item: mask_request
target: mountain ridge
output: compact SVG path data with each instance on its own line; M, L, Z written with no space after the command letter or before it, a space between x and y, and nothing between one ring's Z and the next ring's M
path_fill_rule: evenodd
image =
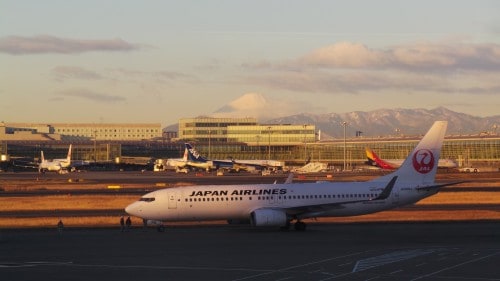
M434 109L406 109L402 108L392 109L380 109L366 112L362 111L356 111L344 113L340 113L314 114L304 113L277 118L268 120L267 123L280 124L314 124L317 130L321 130L323 139L330 137L343 137L343 129L342 122L347 122L346 134L349 137L355 136L356 131L361 131L363 136L368 136L372 137L392 135L420 135L425 133L435 120L443 120L448 121L448 126L447 135L459 135L478 134L486 132L491 133L496 133L498 125L500 125L500 115L485 117L479 117L453 111L443 107L439 107Z
M347 138L355 136L357 131L362 132L362 136L371 137L387 136L391 135L410 136L415 136L424 134L434 121L441 120L448 121L448 126L447 135L477 135L483 133L493 134L500 132L500 115L481 117L471 115L450 110L445 107L438 107L433 109L425 109L421 108L409 109L405 108L387 109L379 109L371 111L354 111L343 113L328 113L322 114L306 113L302 113L269 119L258 122L262 124L308 124L315 125L317 131L321 131L321 139L336 138L343 137L343 129L342 122L347 122L346 133ZM164 128L164 130L173 131L178 131L178 124L173 124Z

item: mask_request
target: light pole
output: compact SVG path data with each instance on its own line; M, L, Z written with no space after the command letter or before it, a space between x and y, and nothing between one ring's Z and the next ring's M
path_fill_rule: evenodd
M96 145L97 133L97 129L95 129L94 132L94 163L98 162L97 161L97 149Z
M211 159L211 130L208 130L208 136L209 134L208 143L208 159Z
M344 121L341 123L343 127L344 139L343 156L344 156L343 163L343 169L345 172L346 168L346 128L348 124L348 123Z
M306 140L307 134L307 125L305 124L303 125L304 131L303 130L304 136L304 155L305 163L307 164L308 161L307 156L307 144Z
M260 137L261 137L260 135L256 135L257 142L258 158L259 159L261 159L261 155L260 142Z
M270 139L271 133L271 126L269 126L267 127L268 131L268 160L270 160L271 156L271 140L270 142L271 137Z

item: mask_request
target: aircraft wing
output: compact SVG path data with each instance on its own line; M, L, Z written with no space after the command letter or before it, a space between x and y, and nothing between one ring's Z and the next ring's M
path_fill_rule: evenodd
M427 186L418 187L415 189L420 190L424 190L429 191L429 190L442 188L442 187L454 185L467 182L468 181L460 181L458 182L446 183L442 184Z
M307 213L321 212L333 209L343 209L346 205L351 204L365 202L371 202L379 200L383 200L387 199L390 195L398 177L394 176L389 182L383 190L380 195L374 198L365 199L359 200L355 200L345 201L333 203L323 204L309 205L301 206L297 207L287 208L286 209L287 214L294 215L298 215L302 214Z

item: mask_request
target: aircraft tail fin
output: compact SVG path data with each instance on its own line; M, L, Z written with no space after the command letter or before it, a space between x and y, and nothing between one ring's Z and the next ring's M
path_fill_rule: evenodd
M395 166L383 160L371 149L367 147L366 146L365 151L369 162L372 162L376 164L376 166L377 166L383 169L387 169L392 170L396 168Z
M66 159L69 163L71 160L72 148L72 144L70 144L68 151L68 153Z
M187 146L184 151L183 158L182 157L183 161L187 161L188 159L188 151Z
M41 163L45 162L45 160L43 150L41 150Z
M401 167L392 173L377 179L374 181L386 181L391 179L396 175L398 178L398 182L407 182L425 185L434 183L435 177L437 170L442 146L447 126L447 121L436 121L409 156L406 158Z
M207 159L201 156L189 143L185 143L185 146L187 150L188 154L188 158L190 161L201 162L207 162Z

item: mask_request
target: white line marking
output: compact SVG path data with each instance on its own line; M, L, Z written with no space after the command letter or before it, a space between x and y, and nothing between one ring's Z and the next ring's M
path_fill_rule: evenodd
M366 251L362 251L364 252L358 252L342 256L335 257L326 259L298 265L293 266L272 271L245 277L232 280L234 281L238 281L250 279L272 274L280 272L288 271L294 269L307 266L318 264L338 259L358 255L364 253L366 253Z
M452 266L448 267L442 269L425 275L420 276L410 280L411 281L417 280L431 276L442 272L447 270L451 269L467 264L482 260L496 255L500 253L500 252L495 252L495 253L485 256L471 260Z

